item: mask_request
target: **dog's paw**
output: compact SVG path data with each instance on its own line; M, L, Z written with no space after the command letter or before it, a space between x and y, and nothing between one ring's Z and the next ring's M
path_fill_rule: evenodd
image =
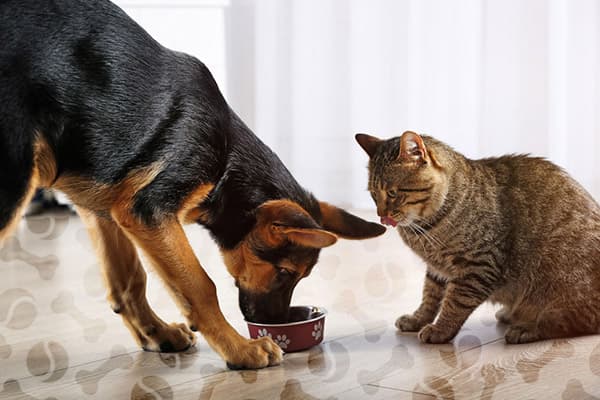
M227 366L231 369L237 370L242 369L257 369L280 364L283 359L283 353L280 347L269 337L263 337L261 338L248 340L242 347L238 349L236 353L227 358Z
M195 345L196 341L196 336L185 324L179 323L173 323L169 325L164 325L157 328L151 328L145 332L145 336L143 345L143 349L147 351L164 352L179 352L184 351Z
M398 330L405 332L418 332L422 327L426 325L426 322L421 321L413 315L408 314L400 317L396 320L395 325Z
M427 324L419 331L418 336L419 340L423 343L438 344L447 343L453 339L457 332L442 328L435 324Z
M536 328L532 326L518 325L512 325L508 327L505 333L505 339L506 343L511 344L517 344L528 343L539 340L540 336Z

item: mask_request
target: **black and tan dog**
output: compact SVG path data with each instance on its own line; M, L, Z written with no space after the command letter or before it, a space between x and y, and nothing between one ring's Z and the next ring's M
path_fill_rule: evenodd
M245 318L260 322L280 322L286 319L292 292L298 281L309 274L322 248L333 244L339 237L359 239L381 235L386 228L360 219L317 199L300 187L275 154L257 138L229 108L207 68L195 58L163 48L116 6L105 0L5 0L0 3L0 236L5 237L13 228L37 187L54 187L69 195L86 224L101 260L113 310L120 315L142 347L149 350L182 351L194 343L194 335L185 324L166 324L150 309L145 296L146 277L136 253L136 246L145 252L171 292L191 328L199 331L231 367L258 368L281 362L281 350L268 338L249 340L242 337L225 320L219 308L214 285L197 260L183 232L182 223L200 223L208 229L222 250L224 260L239 289L240 306Z

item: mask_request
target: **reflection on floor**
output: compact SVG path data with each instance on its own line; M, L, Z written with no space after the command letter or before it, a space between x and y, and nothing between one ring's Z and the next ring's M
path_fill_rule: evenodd
M477 310L451 345L421 345L414 335L398 334L393 325L397 316L413 310L419 303L424 267L392 230L381 238L360 242L341 241L335 246L322 252L321 260L310 277L301 282L295 292L293 304L317 304L329 309L324 344L308 351L286 355L283 365L259 371L228 371L223 362L200 337L196 348L180 354L163 354L143 352L138 348L118 316L112 313L106 301L98 267L88 239L79 219L69 214L56 214L28 218L22 222L15 237L6 241L0 252L0 399L272 399L381 399L472 398L483 399L560 398L571 399L600 398L600 336L542 342L529 345L506 346L502 338L504 328L495 322L493 306L486 305ZM221 306L227 318L240 332L247 334L237 303L236 290L223 265L216 247L200 227L191 226L187 230L198 257L217 284ZM150 271L148 297L154 308L165 320L180 321L180 316L155 274Z

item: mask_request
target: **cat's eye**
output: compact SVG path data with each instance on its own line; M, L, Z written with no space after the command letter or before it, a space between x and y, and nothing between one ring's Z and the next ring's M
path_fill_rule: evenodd
M395 190L388 190L386 193L389 198L393 198L397 197L397 191Z

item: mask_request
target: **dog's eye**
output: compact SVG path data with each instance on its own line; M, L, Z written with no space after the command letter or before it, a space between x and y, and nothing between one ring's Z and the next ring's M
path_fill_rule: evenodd
M288 269L276 266L275 265L275 270L276 268L278 274L282 276L285 276L292 275L292 272L289 270Z
M389 198L393 198L397 197L397 191L392 189L387 191L387 195Z

